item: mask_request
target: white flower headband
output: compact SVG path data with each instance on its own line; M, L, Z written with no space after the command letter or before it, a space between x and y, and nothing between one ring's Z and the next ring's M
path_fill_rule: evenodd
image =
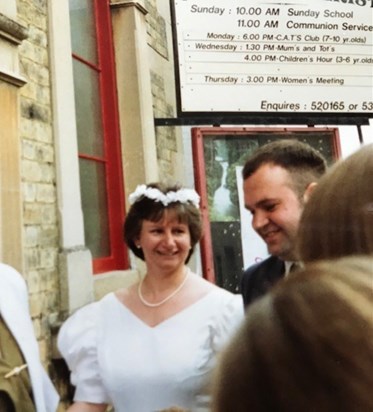
M143 185L139 185L133 193L129 195L129 201L131 205L138 201L142 197L144 196L156 202L160 202L166 207L171 203L177 202L184 203L190 202L197 208L199 208L200 197L195 190L191 189L180 189L176 191L170 191L165 194L156 188L148 187L144 184Z

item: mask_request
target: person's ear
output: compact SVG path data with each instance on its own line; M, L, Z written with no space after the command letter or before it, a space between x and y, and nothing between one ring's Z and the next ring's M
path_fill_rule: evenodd
M317 184L317 182L311 182L307 187L303 195L303 199L304 203L307 203L309 199L312 194L313 190L316 188Z

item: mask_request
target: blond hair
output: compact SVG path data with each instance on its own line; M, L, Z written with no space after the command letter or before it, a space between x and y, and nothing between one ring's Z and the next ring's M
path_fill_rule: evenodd
M320 180L305 208L301 218L298 233L298 250L301 259L306 262L322 259L334 258L356 254L373 254L373 144L363 147L347 158L338 162Z

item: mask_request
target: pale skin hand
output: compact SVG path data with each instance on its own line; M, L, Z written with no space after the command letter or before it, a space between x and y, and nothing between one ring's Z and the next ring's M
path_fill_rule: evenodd
M106 404L95 404L83 402L76 402L70 406L67 410L67 412L104 412L108 409Z

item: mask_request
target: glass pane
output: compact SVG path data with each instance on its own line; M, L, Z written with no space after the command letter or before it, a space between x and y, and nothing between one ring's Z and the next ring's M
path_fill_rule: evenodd
M204 138L204 145L205 163L207 178L207 189L209 208L209 213L216 282L220 286L235 293L238 293L239 279L242 272L243 262L241 247L241 228L236 176L236 168L243 164L248 155L258 146L258 140L239 137L219 135Z
M80 159L80 175L81 183L82 205L84 218L85 240L87 246L91 251L94 258L109 256L110 252L109 227L108 220L107 191L105 177L105 164L90 161L85 159Z
M236 185L236 167L242 164L247 157L258 145L257 139L237 138L222 135L218 137L213 135L211 138L204 138L204 147L206 171L208 177L207 186L209 205L209 216L211 221L235 221L239 220L238 196Z
M103 142L103 133L101 113L101 105L99 89L99 75L94 70L78 61L73 59L75 102L79 152L88 155L96 156L100 157L104 155Z
M73 52L86 60L96 65L97 65L97 45L95 25L94 12L93 7L95 2L91 0L69 0L70 16L71 39Z

